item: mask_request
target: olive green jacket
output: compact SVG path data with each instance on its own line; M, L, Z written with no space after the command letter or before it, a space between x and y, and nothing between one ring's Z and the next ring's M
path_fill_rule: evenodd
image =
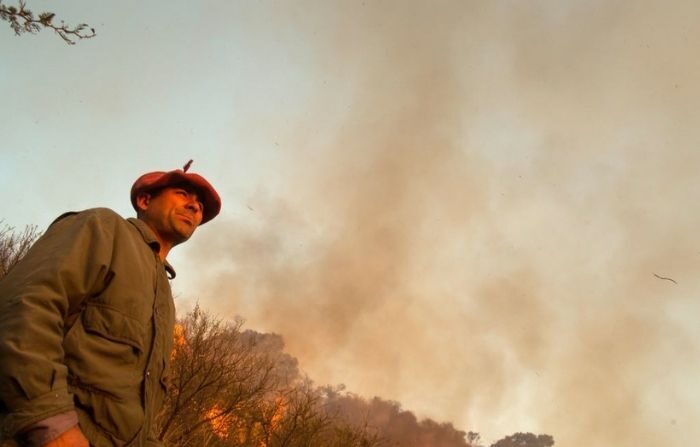
M126 220L110 210L98 208L59 217L16 266L0 282L0 428L7 439L49 416L72 410L77 412L82 431L94 447L158 445L153 422L164 400L169 359L173 341L174 306L166 272L174 276L174 271L158 257L159 246L154 234L144 222L133 218Z

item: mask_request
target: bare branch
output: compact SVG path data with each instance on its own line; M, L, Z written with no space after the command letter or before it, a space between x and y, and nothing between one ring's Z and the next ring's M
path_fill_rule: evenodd
M654 272L654 276L659 279L664 280L666 280L672 282L677 285L678 283L673 279L669 277L664 277L659 275L655 273Z
M74 45L77 40L88 39L96 36L95 29L84 23L72 27L61 21L59 25L54 24L53 21L55 14L50 12L44 12L35 17L33 12L26 8L26 4L24 0L19 1L18 7L5 5L0 1L0 19L9 22L10 26L14 31L16 35L20 35L24 33L36 34L43 28L48 28L54 30L68 45Z
M0 279L23 258L40 234L35 226L29 225L21 232L16 232L13 228L9 227L0 228ZM0 227L3 222L0 219Z

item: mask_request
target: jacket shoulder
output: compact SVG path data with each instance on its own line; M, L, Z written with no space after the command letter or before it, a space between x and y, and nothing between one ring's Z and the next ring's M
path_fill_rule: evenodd
M72 211L66 212L57 217L49 226L50 227L61 221L68 219L78 221L83 223L90 222L100 222L109 225L122 225L128 223L124 218L114 211L108 208L92 208L81 211Z

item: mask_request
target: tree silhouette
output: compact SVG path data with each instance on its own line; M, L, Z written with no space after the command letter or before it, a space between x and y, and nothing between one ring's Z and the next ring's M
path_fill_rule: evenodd
M18 262L22 259L36 239L40 236L36 226L26 226L22 232L17 232L12 228L8 227L0 228L0 279ZM3 221L0 221L1 226Z
M382 440L374 429L362 421L355 423L348 420L333 407L328 405L329 387L315 387L312 381L298 371L296 359L283 352L282 338L274 334L262 334L252 331L240 331L242 320L228 323L215 318L198 306L178 321L174 337L174 347L171 357L171 371L165 405L158 418L158 438L170 447L200 446L211 447L378 447Z
M481 447L481 437L479 433L473 431L469 431L466 436L467 444L468 442L469 447Z
M29 225L21 232L16 232L13 228L5 226L0 229L0 279L6 275L8 271L22 259L36 239L40 236L36 226ZM13 440L3 439L2 433L0 433L0 447L17 447L17 445ZM4 405L0 400L0 416L4 410ZM0 220L0 226L2 226L2 220Z
M552 436L544 434L542 435L535 435L531 433L523 433L519 432L502 439L491 445L491 447L552 447L554 444L554 440Z
M175 347L172 354L171 375L168 386L169 391L164 408L159 418L159 439L170 445L208 445L201 439L212 434L225 435L237 414L243 413L263 399L265 395L273 390L275 385L274 363L272 357L258 350L241 335L240 328L241 322L225 323L212 317L198 307L179 321L175 335Z
M75 45L75 39L81 40L94 37L96 34L95 29L90 27L85 22L73 27L66 25L62 20L59 25L54 24L55 13L49 12L43 12L36 16L31 10L27 9L26 4L24 0L19 0L18 6L7 6L0 1L0 19L9 22L10 26L14 31L16 35L20 35L24 33L34 34L45 28L53 29L68 45Z

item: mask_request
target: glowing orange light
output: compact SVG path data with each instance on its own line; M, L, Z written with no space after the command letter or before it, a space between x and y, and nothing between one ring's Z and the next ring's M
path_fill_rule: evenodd
M278 428L286 412L287 405L283 398L279 397L275 399L275 403L272 409L272 413L270 419L270 423L272 431L276 431Z
M184 327L180 324L175 324L173 333L174 341L173 348L170 355L171 361L175 358L178 348L186 347L187 343L184 334Z
M227 438L229 434L230 427L229 425L221 413L222 412L221 408L217 405L216 405L206 412L206 418L209 419L209 423L214 434L220 438Z

